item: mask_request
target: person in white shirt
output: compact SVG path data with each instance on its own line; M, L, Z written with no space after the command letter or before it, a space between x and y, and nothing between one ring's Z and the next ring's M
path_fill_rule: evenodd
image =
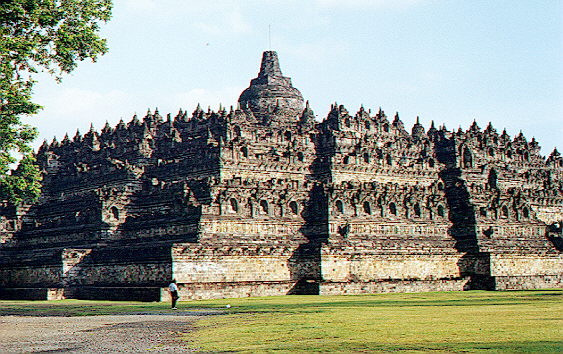
M179 299L178 292L178 287L175 279L173 279L169 286L169 291L171 296L172 304L172 309L177 309L176 304L177 300Z

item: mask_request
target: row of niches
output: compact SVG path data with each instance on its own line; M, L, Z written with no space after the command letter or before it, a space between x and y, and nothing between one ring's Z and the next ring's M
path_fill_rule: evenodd
M380 133L391 133L393 132L391 123L386 122L382 124L373 123L366 119L364 122L351 121L353 120L349 117L344 118L344 126L349 129L353 129L359 131L363 130L368 132L373 131Z
M430 185L407 185L389 182L385 183L375 182L377 181L366 182L362 182L351 180L331 184L330 187L335 190L351 190L362 191L369 190L393 192L401 194L422 193L427 193L434 194L433 191L440 190L444 190L444 183L438 179Z
M376 151L374 154L366 152L358 156L354 153L345 155L341 157L339 162L344 165L351 165L370 164L374 163L389 166L400 166L418 164L422 167L433 168L436 166L436 161L432 158L425 159L421 157L419 158L410 158L405 156L395 157L388 153L384 155L381 151ZM294 161L305 162L307 154L301 151L280 151L272 147L267 153L252 153L246 146L242 146L234 157L239 160L244 159L250 159L254 158L260 160L267 158L286 158Z
M357 204L352 204L346 205L340 200L336 200L329 210L331 215L336 216L372 217L393 218L416 218L433 220L437 218L447 218L447 211L444 205L438 204L434 207L429 207L416 202L411 208L394 202L384 205L367 201ZM221 205L221 214L236 214L250 217L263 216L296 217L301 216L306 207L306 203L292 200L286 203L269 203L265 198L257 201L249 198L246 202L242 204L235 198L230 198ZM310 212L317 213L322 212L321 206L315 203L315 207L310 207Z
M277 178L270 178L266 180L258 180L250 178L243 178L239 176L236 176L224 181L223 185L230 187L237 187L264 188L269 190L274 189L280 189L282 190L290 188L290 189L297 190L303 189L308 190L316 184L316 182L308 180L295 179Z
M534 203L546 206L563 206L563 190L557 187L547 188L543 188L543 183L538 183L536 189L529 188L523 189L519 189L517 193L521 196L525 196L529 201L533 201ZM474 183L468 184L468 190L473 195L480 195L484 193L491 193L491 188L495 189L498 188L498 184L497 180L493 178L489 178L483 183ZM510 195L513 195L513 189L509 188L506 192ZM543 182L540 180L536 180L533 182ZM499 189L497 193L501 193Z
M304 208L304 202L291 201L287 203L269 203L266 199L255 200L251 198L247 199L246 203L242 203L237 200L237 198L230 198L221 204L221 214L232 215L236 214L250 217L265 216L292 217L299 217Z
M539 204L543 206L558 207L562 208L563 210L563 192L557 191L558 190L553 190L551 191L547 191L544 193L552 193L552 197L558 197L558 198L535 197L538 193L534 194L530 192L530 200L537 204Z
M374 154L366 152L359 156L355 154L349 154L342 156L341 161L340 159L341 164L346 165L370 164L374 162L381 165L393 166L397 165L402 166L412 166L413 164L419 164L423 167L434 168L436 164L434 159L432 158L425 159L421 157L419 158L411 158L404 156L399 157L393 156L390 153L384 154L378 149Z
M490 207L479 207L479 214L481 218L488 219L500 220L504 219L507 220L518 220L516 221L528 220L532 217L532 213L531 209L527 206L521 206L519 207L504 205L497 207L488 206Z
M272 147L266 152L253 152L249 150L247 146L242 146L237 152L234 157L239 160L246 159L255 159L259 160L268 159L268 160L272 159L277 160L275 159L285 158L294 161L305 162L305 153L301 151L297 151L286 149L283 150Z
M507 161L523 163L531 162L533 158L541 158L540 156L525 150L511 150L507 148L502 148L502 149L490 147L477 150L477 154L466 146L459 151L460 161L460 166L463 168L471 168L475 167L476 162L483 159L488 161L492 159L504 161Z
M275 130L273 129L263 130L254 129L250 130L251 127L242 127L238 125L235 125L227 131L230 133L227 137L233 140L240 138L244 138L239 140L245 140L245 138L255 141L259 140L264 142L273 143L292 143L300 145L308 145L313 143L315 139L314 134L301 134L288 130Z
M374 217L391 218L424 219L433 220L439 218L447 218L447 208L442 203L432 203L432 205L427 205L418 202L410 205L406 205L394 202L386 203L379 201L364 201L360 203L344 203L341 199L336 199L331 207L331 215L339 217L347 217L351 216L358 217Z
M397 112L391 124L381 107L376 115L371 116L371 110L366 111L363 107L353 116L351 116L345 107L336 103L331 106L331 110L328 115L325 121L333 126L337 122L339 129L348 129L360 132L367 132L374 131L380 133L392 133L396 134L401 133L406 133L403 122L400 119Z
M524 178L526 181L537 184L538 183L543 183L546 188L545 191L554 196L558 195L563 193L557 193L553 194L552 192L557 191L563 192L563 169L546 169L541 166L537 168L532 168L525 170L525 172L521 169L515 171L512 173L516 176Z

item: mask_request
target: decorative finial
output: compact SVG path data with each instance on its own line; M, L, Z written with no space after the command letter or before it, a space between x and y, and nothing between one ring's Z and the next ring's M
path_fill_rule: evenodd
M265 51L263 54L260 71L258 77L272 76L275 77L282 77L283 75L279 66L279 62L277 54L275 51Z

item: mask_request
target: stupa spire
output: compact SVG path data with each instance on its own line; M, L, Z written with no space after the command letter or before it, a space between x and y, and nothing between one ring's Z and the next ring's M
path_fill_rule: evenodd
M283 76L279 65L278 54L274 51L266 51L263 53L260 71L258 77L270 76L274 76L281 77Z
M259 73L257 77L251 80L250 85L247 89L242 92L239 98L239 102L242 107L248 107L253 113L259 115L264 114L270 116L274 109L278 112L285 112L288 114L277 114L281 117L282 116L292 119L298 118L302 113L304 105L304 100L299 90L292 86L291 79L282 75L277 54L275 51L265 51L263 54Z

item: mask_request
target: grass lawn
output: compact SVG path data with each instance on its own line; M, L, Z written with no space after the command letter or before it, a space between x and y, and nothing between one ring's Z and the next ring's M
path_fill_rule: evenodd
M398 294L384 294L360 296L295 296L264 298L234 299L198 302L198 306L218 306L230 304L230 315L208 317L196 323L197 333L184 336L191 346L207 351L264 352L270 351L293 352L311 351L316 352L412 351L477 352L481 351L498 352L563 352L562 290L549 291L487 292L480 291L437 293Z
M219 310L225 315L204 317L196 322L196 330L182 335L188 347L210 352L226 351L247 352L302 352L306 351L323 352L413 351L474 352L563 352L563 290L544 290L538 291L488 292L480 291L406 294L383 294L356 296L294 296L232 299L180 302L180 310L200 311ZM96 315L107 314L171 312L168 303L134 303L66 300L45 302L0 301L0 315Z

